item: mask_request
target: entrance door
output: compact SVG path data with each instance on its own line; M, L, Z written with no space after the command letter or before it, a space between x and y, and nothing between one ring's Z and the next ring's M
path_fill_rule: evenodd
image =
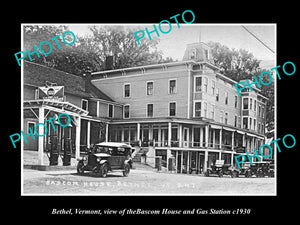
M184 147L188 147L189 145L189 128L184 128L183 131L183 145Z

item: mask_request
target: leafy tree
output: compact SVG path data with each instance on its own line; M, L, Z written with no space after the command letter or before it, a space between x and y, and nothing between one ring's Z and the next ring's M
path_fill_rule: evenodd
M253 54L243 49L235 50L237 49L230 49L226 46L216 42L210 42L207 44L211 47L212 53L213 61L215 65L221 68L221 73L230 78L238 82L238 81L247 79L252 80L254 75L258 78L261 73L270 69L271 68L260 68L260 61L253 56ZM268 85L261 85L261 94L267 97L269 100L266 105L266 126L267 130L274 130L274 81ZM269 83L271 77L267 76L262 76L263 83Z
M76 42L71 45L66 45L62 40L62 34L67 30L68 26L52 26L47 25L43 26L24 26L24 47L28 49L30 53L34 51L34 45L38 46L43 41L47 41L51 42L53 48L51 53L47 55L40 54L39 59L36 54L32 55L32 59L34 62L77 75L82 75L82 73L99 71L109 69L115 69L159 63L174 61L170 58L163 59L162 52L157 50L158 39L154 39L150 41L142 41L141 45L138 45L134 36L134 32L127 28L110 26L104 27L91 26L89 28L92 34L84 37L76 37ZM60 44L61 49L58 48L54 40L50 41L49 39L58 35L61 35L57 39ZM112 66L109 68L107 67L106 60L111 55L113 59ZM50 51L49 46L45 44L41 46L44 52ZM71 38L66 35L66 39Z

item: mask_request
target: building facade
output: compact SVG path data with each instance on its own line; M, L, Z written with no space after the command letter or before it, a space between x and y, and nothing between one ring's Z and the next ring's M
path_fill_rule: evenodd
M201 173L218 159L223 159L227 163L234 165L234 156L241 154L254 154L254 148L258 149L264 142L265 112L267 98L261 95L258 88L253 91L245 90L240 98L235 88L236 82L226 77L220 73L220 69L211 63L211 55L209 47L203 43L195 43L188 45L182 61L98 72L92 73L92 83L111 98L123 105L123 119L114 119L111 123L109 129L109 140L130 143L134 145L138 144L143 148L147 148L151 156L161 156L166 167L168 166L170 156L175 158L175 170L180 173L187 173L194 171Z
M59 138L59 148L63 150L65 139L71 139L75 157L79 156L81 150L85 147L89 148L93 144L103 141L125 142L132 145L136 151L143 149L147 154L148 163L153 163L156 156L162 156L163 165L179 173L202 173L219 159L223 159L225 163L236 165L234 157L241 154L254 154L254 148L258 149L265 141L264 133L267 98L260 94L260 90L252 86L254 90L244 89L240 98L235 87L236 82L221 74L220 69L213 64L209 47L203 43L188 44L182 61L96 72L79 77L30 62L24 61L24 116L24 131L38 123L44 122L58 113L65 112L71 116L72 122L69 128L58 128L56 134ZM40 153L39 164L43 166L42 155L49 146L52 132L46 136L24 143L24 149L37 149ZM40 97L38 87L44 86L48 83L64 87L62 99L45 99ZM170 167L171 161L176 163ZM258 160L253 157L253 161Z
M28 137L24 140L23 145L24 150L39 150L39 165L49 164L43 161L43 152L50 152L51 144L51 139L54 135L58 139L57 148L58 152L63 152L67 139L71 142L72 155L79 158L80 152L94 144L108 140L108 127L110 120L114 118L118 119L122 118L123 105L114 101L90 83L90 78L88 74L82 77L77 76L24 60L23 77L23 130L25 134L29 134L34 131L35 124L42 123L47 124L48 133L44 136L36 136L37 138ZM71 124L67 127L63 127L55 122L55 130L46 121L55 116L57 116L62 113L67 113L71 119ZM40 90L41 87L45 89L61 87L60 95L50 97Z

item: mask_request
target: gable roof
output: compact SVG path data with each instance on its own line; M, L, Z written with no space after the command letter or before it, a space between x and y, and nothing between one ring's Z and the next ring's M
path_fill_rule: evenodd
M35 63L24 60L24 71L23 76L24 85L41 86L45 86L47 80L48 81L53 83L57 83L58 86L64 86L64 91L67 93L77 95L81 97L88 98L97 98L113 102L113 100L92 84L86 85L85 81L86 82L90 82L83 78L72 74L55 69L51 68ZM89 86L88 90L87 91L86 86Z

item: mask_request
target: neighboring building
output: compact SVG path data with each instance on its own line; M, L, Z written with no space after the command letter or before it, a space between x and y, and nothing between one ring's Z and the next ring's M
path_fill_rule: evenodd
M124 105L123 118L112 120L109 129L109 141L127 142L134 145L138 144L155 152L154 156L161 156L166 167L170 157L174 155L177 172L186 173L192 170L202 173L209 166L215 163L216 159L224 159L226 163L234 164L234 156L248 152L253 155L253 148L259 148L264 142L265 112L267 98L261 95L258 88L251 92L244 90L242 97L238 96L235 86L236 82L221 74L220 69L211 63L211 55L209 47L203 43L196 43L188 45L182 61L104 71L92 73L92 84L102 91L115 101Z
M35 125L39 123L45 123L48 127L48 132L46 136L42 137L35 136L35 140L30 136L27 137L27 144L24 140L24 149L37 150L41 153L45 150L50 148L50 139L52 135L58 136L58 149L63 151L64 145L64 140L71 139L72 145L72 149L76 151L76 156L79 156L80 148L88 147L92 144L107 140L107 134L108 124L111 119L121 119L123 105L114 101L90 83L90 75L88 74L83 77L76 76L71 74L34 63L28 61L24 61L24 65L23 108L23 130L25 134L30 134L30 129L34 132ZM53 130L50 123L45 121L56 115L63 113L67 113L72 119L70 126L65 128L56 124L56 131ZM52 89L57 86L62 87L61 92L58 98L38 96L44 94L38 89L41 87ZM39 164L43 166L42 155L40 153Z

